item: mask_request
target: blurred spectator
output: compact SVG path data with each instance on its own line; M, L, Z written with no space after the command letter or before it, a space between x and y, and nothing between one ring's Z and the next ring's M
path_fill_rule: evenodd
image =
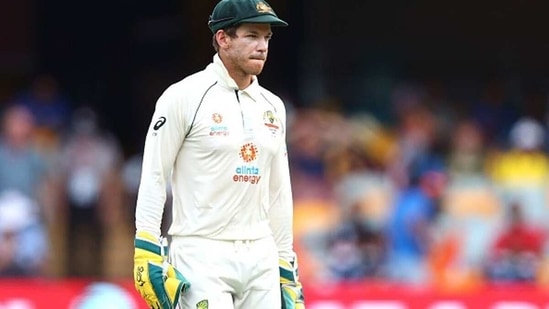
M16 100L26 106L31 112L35 118L37 127L43 129L49 129L55 133L59 133L68 127L71 107L69 99L61 90L57 79L53 76L49 74L41 74L34 77L29 88L17 96Z
M359 242L359 233L354 225L350 224L342 224L333 234L328 241L327 256L328 279L331 281L341 281L360 280L367 277L367 269L366 258L361 250Z
M59 203L56 193L56 179L52 162L45 159L43 153L38 150L34 142L35 127L34 118L30 112L25 106L14 104L6 107L2 119L2 137L0 141L0 192L11 191L16 191L31 199L39 208L40 220L45 226L49 237L54 235L58 215L57 210ZM58 243L50 239L52 254L58 252ZM56 257L50 260L51 262L60 260ZM48 272L54 269L49 267Z
M122 214L121 206L122 202L121 187L118 180L121 161L121 155L118 143L110 134L101 131L95 111L88 108L82 108L76 111L72 119L72 126L69 134L62 143L61 171L65 178L65 191L68 208L68 229L67 234L68 248L69 274L75 276L96 276L101 275L103 267L102 261L104 253L102 249L106 241L105 230L109 225L120 223Z
M340 213L344 220L359 220L371 227L377 229L381 229L386 225L388 217L391 211L392 196L394 192L392 185L386 174L380 171L358 170L355 172L348 172L339 182L334 185L335 194Z
M310 109L297 110L292 126L288 131L288 153L290 161L295 198L321 198L332 199L332 194L331 185L333 180L326 170L326 155L332 147L337 147L346 142L346 138L350 134L346 134L344 118L340 114L333 112Z
M388 164L394 160L397 149L396 138L392 128L387 127L371 114L360 113L350 116L346 122L349 128L348 130L351 137L351 145L357 148L360 154L364 157L363 160L367 160L369 170L380 171L384 172Z
M471 183L486 178L485 173L485 160L486 152L484 136L478 125L473 121L467 119L457 123L451 139L448 160L448 173L453 182L464 183Z
M390 212L391 197L394 189L390 179L387 175L386 170L387 163L393 158L396 147L393 138L387 133L385 128L371 116L364 114L352 116L348 122L351 138L347 147L339 147L332 151L333 157L328 161L329 165L338 165L345 168L340 168L338 175L334 180L333 185L334 195L344 224L351 224L357 232L359 244L369 265L368 276L373 276L375 266L378 262L378 252L383 250L376 241L381 239L383 229L387 223L387 219Z
M399 115L396 131L396 141L397 149L388 167L388 172L396 186L405 188L409 185L410 179L409 172L412 164L416 161L429 154L433 149L437 132L435 118L431 110L425 106L419 103L415 104L409 103L409 105L403 105L399 111Z
M33 143L34 123L34 119L31 113L26 107L19 105L9 105L4 112L2 120L2 137L0 141L0 191L11 189L17 190L30 197L37 198L42 185L45 181L48 169L47 164L41 155L35 148Z
M15 100L29 109L35 120L35 141L40 151L52 158L56 156L59 145L60 135L64 133L64 130L68 128L70 113L72 108L71 103L67 96L61 90L58 80L52 74L38 74L32 80L30 86L18 95Z
M48 257L48 249L47 234L44 226L41 221L38 207L34 201L20 192L12 190L8 190L0 192L0 276L40 276L44 275Z
M337 281L362 280L368 278L375 278L381 276L386 256L386 243L384 235L379 226L370 225L367 219L365 219L361 213L359 202L354 205L352 213L348 218L343 220L332 232L328 234L326 256L327 254L326 265L328 273L328 279Z
M523 214L523 206L518 203L513 203L508 214L508 219L507 224L495 241L492 248L489 256L484 266L486 276L490 281L501 282L535 282L537 279L539 268L543 259L544 247L547 241L547 237L544 231L538 228L529 225L524 221Z
M432 242L432 226L436 219L439 212L440 200L445 189L447 178L441 160L431 156L418 159L411 165L409 186L401 190L396 197L393 209L388 222L387 233L388 258L386 268L386 276L393 281L412 284L425 284L430 279L427 258Z
M546 228L549 221L549 209L546 205L547 201L546 196L549 183L549 158L544 151L545 132L543 126L534 119L525 117L517 121L513 126L509 134L509 148L495 154L489 158L489 175L500 192L507 214L509 205L517 202L524 208L522 212L526 223Z

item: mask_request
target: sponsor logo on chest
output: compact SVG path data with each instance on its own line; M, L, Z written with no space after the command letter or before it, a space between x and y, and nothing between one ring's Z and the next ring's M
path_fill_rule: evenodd
M212 119L213 123L210 127L210 131L209 135L212 136L227 136L230 134L229 130L227 126L223 124L223 116L219 113L213 113L212 115Z
M243 160L244 164L240 166L236 167L233 177L233 182L244 182L254 184L258 184L261 178L260 169L254 163L258 157L259 153L257 146L253 143L247 143L242 145L239 152L239 157Z

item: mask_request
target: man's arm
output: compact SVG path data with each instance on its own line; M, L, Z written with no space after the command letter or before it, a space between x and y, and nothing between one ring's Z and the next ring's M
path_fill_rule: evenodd
M285 110L280 121L283 125L283 137L284 141L281 146L272 163L271 172L269 183L270 187L270 226L276 243L278 247L281 291L282 303L282 308L288 309L293 308L300 309L304 309L304 299L302 291L302 286L299 280L298 271L297 257L293 249L293 201L287 149L285 141L286 137L285 114Z
M180 104L173 88L168 88L157 101L156 107L146 136L143 156L142 171L139 190L137 199L135 224L137 231L146 231L157 237L160 237L160 230L166 198L167 182L171 174L172 170L177 154L184 139L184 130L185 126L183 114L181 110Z
M270 226L276 243L278 247L279 257L288 261L292 261L295 255L293 251L293 200L286 141L285 109L278 113L282 125L283 142L274 158L272 162L271 171L269 182L270 206L270 211L269 215L270 221Z
M190 287L190 284L183 275L167 262L167 241L161 237L161 223L166 199L167 181L171 174L174 163L184 139L184 114L180 109L182 105L175 93L173 86L164 92L157 102L155 111L147 133L144 149L140 187L138 194L135 218L136 231L134 243L134 283L136 289L150 308L171 309L176 307L179 300L179 295Z

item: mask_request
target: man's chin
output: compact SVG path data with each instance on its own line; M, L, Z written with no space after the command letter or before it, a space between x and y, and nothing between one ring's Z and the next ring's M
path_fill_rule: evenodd
M249 73L252 75L258 75L262 72L263 68L263 61L261 64L253 65L252 64L249 68Z

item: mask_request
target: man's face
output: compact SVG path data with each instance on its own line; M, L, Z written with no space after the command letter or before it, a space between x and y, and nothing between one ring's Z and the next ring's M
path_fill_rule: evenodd
M239 71L245 75L259 75L261 72L267 58L268 48L269 41L272 35L270 24L243 24L236 30L236 37L229 39L229 43L226 52L231 63L231 69Z

